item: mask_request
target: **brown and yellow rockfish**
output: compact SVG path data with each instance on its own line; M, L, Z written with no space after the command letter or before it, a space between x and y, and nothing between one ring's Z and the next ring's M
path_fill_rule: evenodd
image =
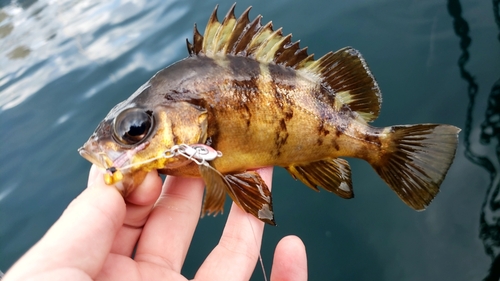
M108 184L115 184L125 196L143 180L146 173L154 169L169 175L203 178L206 184L203 214L222 212L226 192L244 210L267 223L274 224L271 196L269 189L254 169L267 166L282 166L296 179L315 190L321 187L344 198L353 198L350 167L347 161L338 157L354 157L366 160L405 203L417 210L424 209L436 195L454 157L460 129L451 125L429 124L407 125L378 128L369 125L379 114L381 103L381 91L358 50L348 47L335 52L331 52L316 60L280 29L274 31L271 22L262 26L260 14L251 22L248 16L250 7L236 20L233 5L221 23L217 18L217 6L210 18L203 36L198 31L195 24L193 43L187 41L188 57L160 71L127 99L114 107L79 151L82 156L106 170L105 179ZM218 150L218 155L207 160L201 156L196 162L196 153L201 151L208 154Z

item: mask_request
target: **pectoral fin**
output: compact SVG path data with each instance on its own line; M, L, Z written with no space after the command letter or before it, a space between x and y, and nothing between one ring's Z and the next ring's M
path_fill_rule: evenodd
M202 217L206 214L210 215L212 214L216 215L223 212L224 203L226 195L227 183L222 175L218 171L211 167L207 165L200 165L199 170L204 180L206 185L206 189L205 194L201 217Z
M293 165L285 168L295 179L298 179L311 188L316 191L319 191L318 187L321 187L328 191L332 192L343 198L350 198L354 197L352 188L351 173L350 167L347 161L343 159L338 158L334 159L330 159L318 161L301 165Z
M275 225L274 216L272 208L272 198L271 193L264 181L257 172L253 171L243 172L245 173L223 175L214 168L208 165L199 165L200 173L205 181L207 188L205 200L203 208L203 212L213 213L222 211L223 203L223 196L221 190L226 191L237 205L246 212L251 214L260 220L271 225Z

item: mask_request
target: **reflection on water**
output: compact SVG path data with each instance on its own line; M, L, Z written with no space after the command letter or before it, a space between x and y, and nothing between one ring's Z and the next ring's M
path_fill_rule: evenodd
M57 5L39 1L6 6L0 15L4 19L0 24L0 37L6 37L0 49L0 77L11 79L0 79L0 109L5 110L15 107L30 97L49 83L79 68L99 66L115 60L126 53L139 46L157 33L161 27L174 23L186 13L186 8L181 5L174 5L175 1L164 1L161 8L149 1L107 1L101 2L64 0L57 2ZM103 78L99 85L101 89L139 68L153 69L157 70L163 67L164 60L154 59L146 63L140 51L135 56L136 64L131 64L117 72ZM170 50L166 47L160 54L168 56ZM89 98L95 92L94 88L92 93L86 93L83 98ZM31 79L32 75L39 79ZM23 11L29 7L29 12ZM156 24L160 20L162 25ZM10 76L15 75L14 79Z
M453 19L454 30L460 39L460 48L462 52L458 61L461 77L467 82L468 86L467 90L469 101L466 113L466 122L464 132L465 155L470 161L483 168L489 173L490 177L489 185L482 206L480 217L480 237L483 241L485 252L491 257L492 261L488 275L483 280L500 280L500 181L498 177L498 173L493 161L500 162L500 79L495 82L491 89L487 105L485 120L481 123L480 142L484 145L495 145L491 143L496 140L496 159L491 159L487 156L481 155L475 152L471 147L471 138L475 105L477 96L479 92L479 86L474 77L465 67L470 58L469 48L473 39L469 35L469 25L462 15L462 8L459 0L448 0L448 10ZM492 0L492 6L493 14L499 31L498 39L500 42L500 27L499 0Z

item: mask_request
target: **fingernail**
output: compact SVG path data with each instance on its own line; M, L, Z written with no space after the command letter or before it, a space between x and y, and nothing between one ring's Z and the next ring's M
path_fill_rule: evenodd
M98 166L92 165L90 170L89 173L87 189L95 186L96 180L98 180L100 176L102 179L103 174L102 170L97 167Z

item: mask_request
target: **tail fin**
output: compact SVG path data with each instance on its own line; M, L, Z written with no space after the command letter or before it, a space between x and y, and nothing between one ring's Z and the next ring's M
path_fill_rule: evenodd
M417 210L423 210L429 204L439 191L439 187L445 176L452 162L457 148L459 128L449 125L425 124L418 125L396 126L390 127L391 131L388 136L384 151L380 158L380 160L371 164L381 177L397 194L406 204Z

